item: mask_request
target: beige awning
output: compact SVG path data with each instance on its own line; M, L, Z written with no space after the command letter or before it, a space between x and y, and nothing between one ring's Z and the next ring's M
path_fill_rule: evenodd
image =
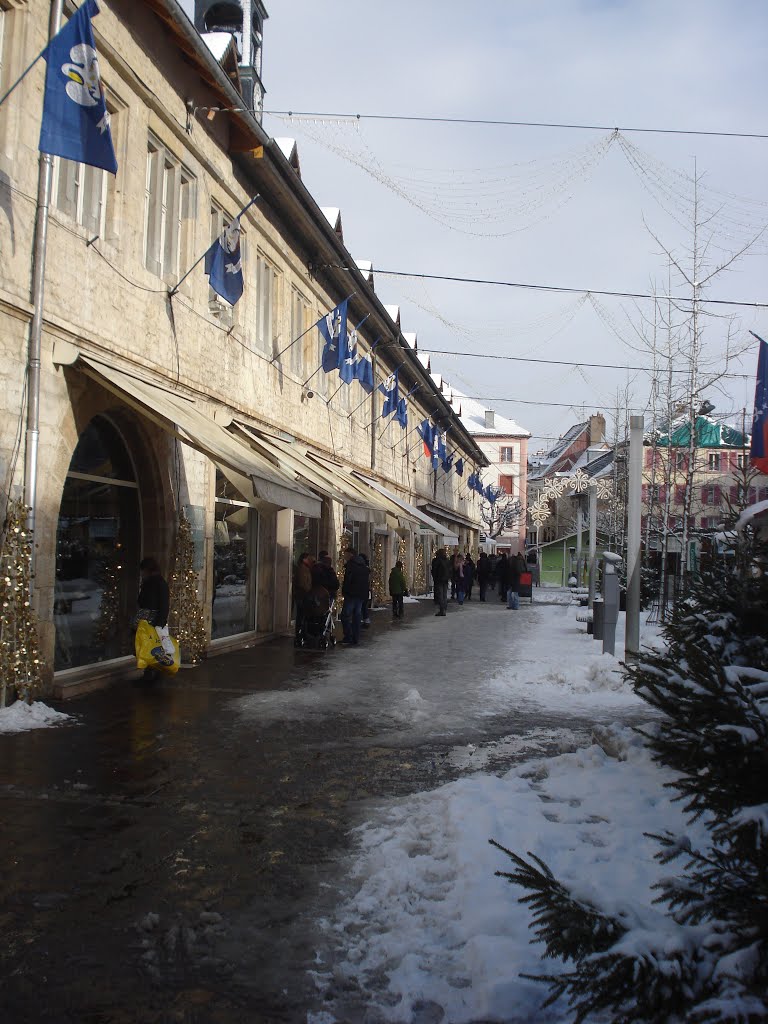
M305 445L297 441L289 441L234 419L233 425L252 447L294 472L301 482L326 497L343 504L348 515L356 521L370 523L395 529L415 518L406 515L403 509L382 495L374 493L353 475L351 468L312 451Z
M280 508L290 508L302 514L320 518L322 504L315 494L296 481L295 476L284 471L241 442L214 420L211 407L172 388L117 368L90 355L86 355L67 343L57 344L54 350L54 362L59 365L73 365L147 418L219 464L247 478L253 495L245 493L245 499L256 498Z
M425 513L402 498L390 491L377 481L355 470L355 476L371 488L385 496L402 509L405 513L418 522L420 531L433 533L438 536L443 544L454 545L459 544L459 537L447 527L433 519Z

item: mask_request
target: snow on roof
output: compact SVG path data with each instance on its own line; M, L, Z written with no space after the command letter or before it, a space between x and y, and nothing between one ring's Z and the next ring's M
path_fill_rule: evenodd
M706 415L700 415L695 417L695 446L699 448L738 448L749 447L750 436L723 422ZM690 440L690 418L681 415L672 421L667 431L657 431L655 435L655 443L661 447L688 447ZM651 443L654 437L653 431L645 437L646 443Z
M221 32L201 33L202 40L203 39L217 62L221 62L231 44L236 45L235 37L231 33Z
M333 229L343 240L343 232L341 218L341 212L339 208L333 207L321 207L321 211L326 218Z
M400 324L400 309L399 305L395 305L385 304L384 307L391 319L399 326Z
M421 353L417 352L416 354L417 358L424 368L428 371L430 371L431 364L430 357L429 353Z
M403 332L403 337L406 342L411 349L416 350L417 348L417 332Z
M464 426L471 435L530 437L530 432L521 426L517 422L494 411L494 427L486 427L486 407L480 403L468 398L455 388L451 388L451 392L455 401L460 401L461 409L460 417Z
M583 422L571 426L546 455L538 455L531 459L531 466L536 471L528 474L530 479L544 477L571 444L589 428L589 422Z
M368 283L373 284L373 265L372 261L355 259L354 262Z
M763 520L768 514L768 500L764 500L748 507L742 511L736 523L736 530L741 533L747 526L752 525L755 519Z
M429 374L436 388L440 391L442 391L443 380L442 375L434 373Z

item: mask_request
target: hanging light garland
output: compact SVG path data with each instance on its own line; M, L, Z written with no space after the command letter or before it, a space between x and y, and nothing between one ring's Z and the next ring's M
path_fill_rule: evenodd
M373 562L371 569L371 588L374 606L380 606L384 604L386 600L386 594L384 576L383 550L381 540L375 540Z
M32 607L31 600L33 537L26 525L29 509L20 499L9 504L3 530L3 542L0 551L0 706L5 706L8 690L16 690L27 703L41 687L44 663L40 654L37 616Z

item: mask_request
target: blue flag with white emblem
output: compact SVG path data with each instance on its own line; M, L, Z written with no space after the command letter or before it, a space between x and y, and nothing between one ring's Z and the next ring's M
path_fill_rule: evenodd
M116 175L117 165L110 129L110 118L107 110L90 19L100 13L96 0L86 0L52 40L41 54L47 63L42 120L39 144L39 151L103 169Z
M323 370L327 373L335 369L341 369L347 356L347 315L348 299L346 299L318 321L317 325L324 342L321 365Z
M408 421L406 397L402 397L398 402L396 410L395 417L402 429L407 429Z
M455 471L458 476L463 477L464 467L463 459L459 458L455 465Z
M205 272L209 276L210 287L233 307L243 293L243 276L240 249L240 225L239 218L235 218L210 247L205 257Z
M354 369L356 378L364 390L370 395L374 388L374 379L372 363L370 357L362 357L357 359Z
M381 417L384 418L397 411L400 399L399 392L399 371L395 370L378 388L385 396L385 400L382 408Z

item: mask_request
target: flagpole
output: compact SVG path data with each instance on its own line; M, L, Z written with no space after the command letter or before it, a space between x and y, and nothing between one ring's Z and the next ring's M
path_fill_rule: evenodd
M24 500L28 508L27 527L34 532L36 520L40 406L41 358L46 252L52 177L53 157L40 151L39 158L37 205L32 267L32 298L33 311L28 344L27 367L27 407L24 472ZM49 40L55 36L61 27L63 0L51 0L49 20ZM35 544L31 551L32 569L35 562Z
M21 83L38 62L44 55L48 45L47 43L46 45L14 83L10 87L0 99L0 107L5 101Z
M172 298L178 291L181 285L204 259L212 248L216 241L216 239L196 261L189 269L179 280L172 290L169 291L169 296ZM260 194L256 194L237 215L234 219L239 220L256 201L260 198Z

